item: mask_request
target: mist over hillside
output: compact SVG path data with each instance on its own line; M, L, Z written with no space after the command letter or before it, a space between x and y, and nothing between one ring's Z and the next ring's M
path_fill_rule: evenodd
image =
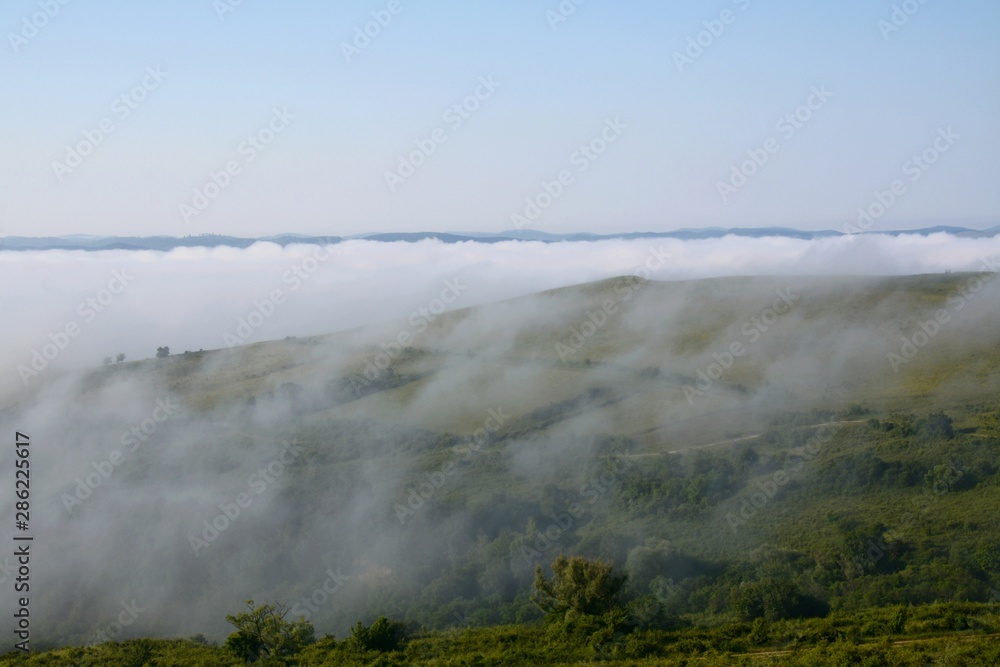
M691 561L670 560L674 581L760 547L760 536L731 528L742 486L714 479L682 503L662 498L662 512L636 511L627 498L643 473L690 480L751 448L800 446L817 430L840 428L825 456L855 440L866 415L923 414L997 401L1000 283L994 280L997 242L943 236L820 240L723 240L648 247L645 243L521 244L516 250L435 244L342 246L286 304L275 303L273 321L231 347L216 344L226 331L240 336L232 305L218 299L238 281L262 287L243 291L263 294L289 263L303 267L305 254L275 247L161 256L45 256L50 273L34 275L51 289L86 263L90 279L115 266L135 271L136 281L101 319L101 345L110 355L135 337L144 347L170 344L171 356L74 370L46 369L8 392L0 405L0 428L32 434L37 635L77 643L91 641L125 614L124 636L225 635L224 615L245 598L285 600L323 632L343 633L354 621L389 612L434 627L534 618L526 598L534 566L564 552L606 557L631 570L639 587L652 581L635 564L644 551L669 542ZM14 259L2 271L29 271L17 300L29 309L34 270ZM768 471L763 450L739 464L747 480ZM5 342L9 374L24 360L24 337ZM773 430L794 417L799 429L787 442ZM214 266L222 261L234 283L220 285ZM66 350L96 348L82 336ZM13 466L13 449L4 448L0 464ZM11 494L0 505L13 515Z
M448 243L430 240L415 243L351 241L331 246L257 244L247 248L185 248L168 252L82 251L0 252L0 283L18 287L0 292L0 306L33 326L7 328L0 349L0 395L33 387L42 373L100 364L103 358L123 353L128 360L150 358L164 345L176 352L218 349L289 336L319 335L378 322L417 317L421 308L438 312L484 304L549 289L625 275L661 280L750 275L899 275L988 270L1000 247L1000 236L976 239L938 233L929 235L859 235L817 239L728 237L702 240L664 239L613 240L579 243L504 242L492 244Z

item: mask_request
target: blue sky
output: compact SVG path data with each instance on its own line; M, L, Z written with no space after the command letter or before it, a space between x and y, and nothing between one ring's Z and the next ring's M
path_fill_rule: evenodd
M521 225L546 231L668 230L685 227L786 225L806 229L841 228L858 220L858 207L874 212L869 229L898 229L941 223L984 227L1000 224L1000 38L1000 5L985 0L807 3L720 0L698 3L587 0L557 24L560 1L430 2L423 0L273 3L245 0L227 12L228 0L180 0L170 3L70 0L9 0L0 10L0 114L0 234L335 234L428 230L499 231ZM392 19L347 59L343 51L375 13ZM797 111L803 119L792 131L778 121ZM916 167L909 159L926 151L935 162ZM468 99L463 115L448 109ZM590 143L599 154L578 152Z

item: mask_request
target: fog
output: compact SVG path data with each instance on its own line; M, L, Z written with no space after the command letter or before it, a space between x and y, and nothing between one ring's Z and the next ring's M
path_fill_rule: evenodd
M77 334L57 353L35 363L50 368L78 368L100 364L104 357L124 353L128 360L150 358L163 345L174 351L226 348L234 339L250 342L339 331L374 322L404 318L438 298L450 279L467 286L449 308L462 308L568 285L635 273L657 280L679 280L717 276L802 274L823 275L898 275L979 269L983 259L1000 246L1000 238L964 239L937 233L929 236L858 235L807 241L775 237L757 239L734 237L701 241L666 239L547 244L530 242L446 244L434 241L411 243L347 242L326 248L259 243L247 249L182 249L169 252L0 252L0 307L18 317L19 326L5 328L0 348L1 390L10 391L26 385L17 367L30 367L33 355L75 323ZM241 318L248 319L257 310L259 326L237 332ZM268 303L278 289L280 304Z
M181 250L165 253L0 253L3 311L12 314L0 346L5 377L0 429L31 434L32 609L37 641L84 642L111 636L225 635L224 614L238 610L244 600L324 600L307 614L321 632L343 632L350 623L382 611L404 614L416 604L461 610L455 600L522 589L533 565L514 554L487 556L493 540L559 513L591 479L611 436L626 434L629 446L688 447L729 436L712 415L742 411L745 430L778 411L823 400L845 404L852 386L891 383L940 356L921 350L896 373L887 360L937 307L852 277L995 270L1000 240L941 236L859 236L803 241L784 238L482 244L348 242L323 249L259 244L249 249ZM927 346L964 353L996 344L999 284L981 280L973 293L962 276L948 305L950 320ZM494 303L550 289L624 276L673 281L726 276L760 276L735 283L693 283L675 288L626 278L593 289ZM964 377L946 377L938 391L973 393L997 381L974 370ZM747 350L716 382L697 382L736 342ZM18 372L47 342L61 349L36 375ZM166 344L173 357L150 364L101 365L101 358L123 352L129 362L151 357ZM244 344L352 330L363 330L317 340L290 341L279 349ZM792 295L767 330L755 322L779 303L781 292ZM407 511L410 490L429 484L432 497ZM0 559L0 585L11 586L13 558ZM216 356L179 353L228 347L227 333L242 343ZM107 287L110 294L100 312L85 303ZM413 339L413 355L391 346L403 333ZM4 516L13 517L13 490L0 497ZM13 445L2 449L0 464L13 469ZM506 474L503 490L477 487L499 477ZM343 381L365 384L344 400ZM73 321L79 334L59 338ZM392 356L392 374L378 361ZM491 303L467 315L458 310Z

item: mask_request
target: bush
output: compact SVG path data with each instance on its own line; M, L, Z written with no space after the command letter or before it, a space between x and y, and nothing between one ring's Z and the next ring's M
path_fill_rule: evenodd
M367 628L360 621L352 628L350 636L347 640L348 647L356 652L374 651L379 652L390 652L400 649L404 633L401 624L391 621L385 617L379 617Z
M293 621L284 620L290 608L279 604L266 604L255 606L253 599L246 601L247 611L232 615L227 615L226 620L238 630L229 636L224 645L227 651L248 663L255 662L260 659L293 655L315 641L313 626L304 619Z
M924 419L919 420L916 425L916 429L919 435L923 436L929 439L938 439L943 438L951 440L954 436L953 419L941 411L929 415Z
M539 609L548 614L563 614L568 611L586 615L600 616L621 606L619 594L626 581L626 576L613 574L613 564L600 560L590 560L580 557L569 558L560 554L552 564L554 575L551 580L546 578L541 566L536 567L534 589L531 599Z
M770 634L767 622L762 618L758 618L754 620L749 633L749 639L752 644L756 646L761 646L766 644L770 638Z
M891 634L904 634L906 624L908 617L908 611L906 607L900 607L893 615L888 625L888 629Z
M963 471L948 464L941 464L936 466L926 474L924 479L927 486L937 495L950 492L969 489L975 486L975 479Z
M1000 544L996 543L987 543L979 545L975 552L974 556L976 564L986 573L991 575L1000 573Z
M786 579L770 577L756 582L746 582L739 586L733 597L732 610L745 621L753 621L760 619L771 621L809 616L821 616L826 614L825 604L811 597L803 596L797 587Z

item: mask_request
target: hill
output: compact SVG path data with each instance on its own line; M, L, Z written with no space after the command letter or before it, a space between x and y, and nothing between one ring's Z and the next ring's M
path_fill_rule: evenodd
M322 631L343 635L354 622L387 615L430 628L534 622L541 617L528 599L534 567L562 552L609 559L628 575L631 596L654 601L662 616L709 628L744 618L739 603L779 579L792 585L783 615L851 614L886 605L990 601L1000 583L997 459L1000 438L998 294L990 275L952 274L889 278L770 277L659 283L628 276L450 313L432 306L408 319L327 336L302 338L120 364L77 374L51 375L33 391L3 399L2 428L32 433L37 582L35 638L80 645L113 627L124 606L136 610L120 637L226 636L224 616L248 598L286 601Z

